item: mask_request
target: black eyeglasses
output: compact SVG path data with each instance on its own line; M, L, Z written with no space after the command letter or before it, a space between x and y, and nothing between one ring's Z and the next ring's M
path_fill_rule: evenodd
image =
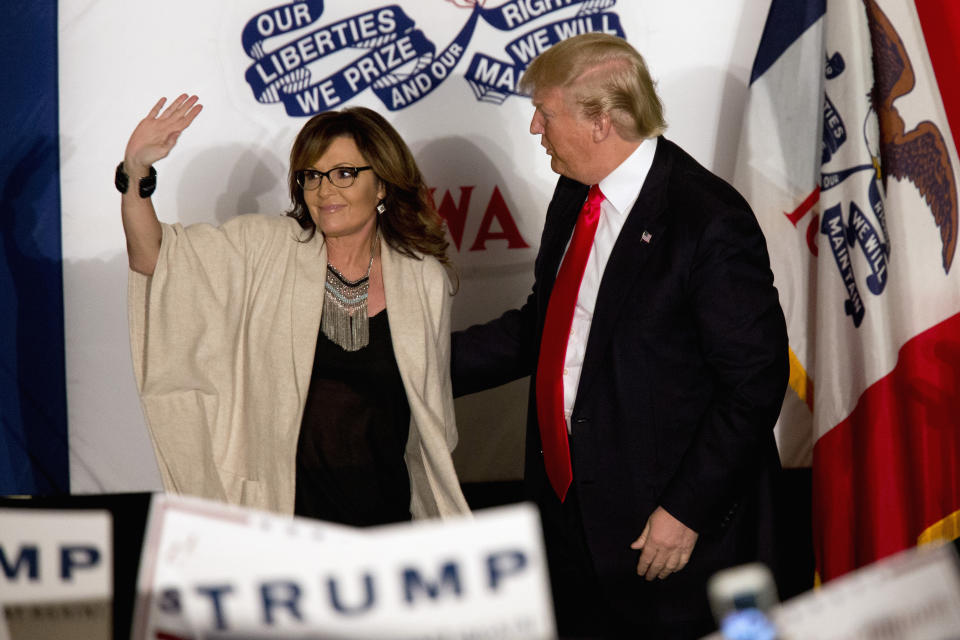
M340 167L335 167L325 172L313 169L305 169L296 171L294 175L297 182L302 189L307 190L313 190L318 189L324 176L335 186L339 188L346 188L353 185L359 173L364 170L371 170L371 166L354 167L350 166L342 166Z

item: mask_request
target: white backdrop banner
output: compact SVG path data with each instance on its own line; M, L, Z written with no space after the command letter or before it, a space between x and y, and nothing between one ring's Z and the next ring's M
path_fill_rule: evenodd
M530 101L514 94L520 74L535 55L564 38L592 29L622 35L645 55L665 103L670 137L719 174L730 179L749 72L769 0L689 0L677 5L656 0L489 0L480 4L467 0L300 0L284 4L266 0L168 0L161 9L143 0L72 0L59 5L60 133L65 324L71 491L75 493L158 489L159 478L135 391L126 327L126 255L117 194L110 182L131 130L159 97L196 92L205 108L167 159L158 163L158 187L153 199L162 221L219 223L245 212L282 213L290 206L285 190L288 149L310 113L360 104L384 114L410 144L449 228L450 254L461 275L452 318L455 329L492 318L527 299L545 210L556 180L537 138L529 135ZM457 400L457 414L461 437L455 460L462 481L511 480L521 476L527 384L523 381Z

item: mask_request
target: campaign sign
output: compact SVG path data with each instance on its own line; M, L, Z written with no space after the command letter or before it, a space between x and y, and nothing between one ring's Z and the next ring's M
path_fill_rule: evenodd
M960 637L960 563L952 545L914 547L830 581L815 591L806 592L762 613L757 609L746 608L732 614L723 621L724 633L719 632L706 636L703 640L724 640L729 637L746 638L764 638L775 637L796 640L865 640L888 639L935 640ZM746 589L739 595L742 602L750 601L751 589Z
M106 598L112 598L112 568L111 519L108 511L93 511L21 509L0 508L0 604L27 603Z
M772 612L772 617L784 637L826 640L865 640L879 638L960 638L960 573L957 556L951 545L935 547L915 547L831 581L816 591L806 593L790 600Z
M540 526L536 509L526 504L481 511L471 518L423 521L360 530L306 519L287 517L191 498L158 495L152 504L142 560L133 636L137 638L291 638L312 637L361 638L553 638L555 633Z
M0 508L0 640L84 638L90 640L111 638L111 607L113 592L112 520L109 511L95 511Z

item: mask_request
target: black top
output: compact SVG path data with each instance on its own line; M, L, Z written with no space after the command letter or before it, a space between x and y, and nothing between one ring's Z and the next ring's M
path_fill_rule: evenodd
M311 379L297 446L295 514L355 526L368 526L410 519L410 487L404 454L409 431L410 411L393 351L386 311L369 318L369 344L354 352L345 351L319 331Z

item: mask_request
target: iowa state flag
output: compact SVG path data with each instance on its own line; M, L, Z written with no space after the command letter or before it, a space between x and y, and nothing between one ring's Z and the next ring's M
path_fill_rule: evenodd
M767 238L791 340L791 380L778 430L782 455L787 466L813 465L813 535L818 574L824 581L910 546L960 536L960 258L957 254L960 112L955 76L960 56L949 34L960 32L960 6L944 1L865 0L861 1L773 0L754 65L735 182L754 207Z

